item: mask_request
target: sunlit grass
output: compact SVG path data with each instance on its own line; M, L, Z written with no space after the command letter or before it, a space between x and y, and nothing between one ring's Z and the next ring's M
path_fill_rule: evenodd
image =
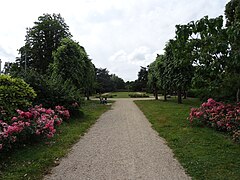
M135 101L136 103L152 124L153 128L158 132L161 137L165 138L177 158L186 170L189 175L195 179L240 179L240 145L235 143L231 140L230 136L217 132L212 129L199 127L191 127L191 126L187 119L191 107L198 107L201 103L195 99L190 99L186 100L180 105L176 103L176 99L174 98L167 102L150 100L148 101Z
M130 98L129 94L139 93L137 92L112 92L108 93L105 93L111 96L113 96L113 98ZM143 93L148 95L151 96L151 94Z

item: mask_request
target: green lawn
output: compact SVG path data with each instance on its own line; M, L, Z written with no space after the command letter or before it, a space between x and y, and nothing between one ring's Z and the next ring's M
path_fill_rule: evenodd
M79 140L80 136L84 134L91 125L95 123L95 122L101 114L110 108L110 106L100 105L98 101L90 101L85 104L83 108L84 116L77 118L72 118L69 123L64 123L59 127L58 132L52 139L44 142L37 143L33 145L27 145L23 148L14 151L9 155L1 155L0 160L0 179L8 180L27 179L42 179L43 175L48 172L50 168L58 164L59 159L67 154L71 146Z
M150 100L146 101L134 101L144 113L151 123L154 129L158 132L161 137L165 138L177 158L186 170L189 175L195 179L232 179L230 180L240 179L240 145L233 142L230 138L230 136L217 132L209 128L195 127L191 127L187 119L191 107L198 107L201 103L195 99L185 100L182 105L177 104L175 99L172 99L167 102Z
M135 92L112 92L108 93L104 93L110 95L111 96L112 94L113 98L130 98L129 95L130 94L137 93ZM148 94L150 96L153 94Z

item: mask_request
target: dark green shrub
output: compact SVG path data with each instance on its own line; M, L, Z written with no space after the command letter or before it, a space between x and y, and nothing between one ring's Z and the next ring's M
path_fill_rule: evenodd
M83 100L83 95L82 95L80 90L76 88L70 80L63 80L60 75L58 75L47 80L46 83L46 87L44 87L44 99L43 97L44 102L42 102L48 106L53 107L59 105L63 106L69 110L71 114L72 115L78 112L79 110L79 108Z
M23 109L23 110L31 106L32 102L36 96L36 94L32 87L29 86L24 80L17 78L12 78L11 76L5 75L0 75L0 108L4 110L4 114L8 115L7 116L15 114L17 108L18 109Z
M81 105L83 98L83 96L80 90L76 88L70 80L63 80L63 79L60 75L50 76L50 69L47 74L43 75L36 71L30 69L26 72L28 73L23 77L26 82L34 89L37 94L37 98L32 102L36 105L41 104L45 107L49 108L53 108L58 105L59 105L63 106L69 110L71 115L73 115L79 111L79 106Z
M200 93L200 90L196 89L191 89L187 91L187 96L190 97L195 98L199 97Z

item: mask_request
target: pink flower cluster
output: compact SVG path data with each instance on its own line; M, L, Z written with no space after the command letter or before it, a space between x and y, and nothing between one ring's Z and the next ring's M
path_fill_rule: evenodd
M46 137L50 138L53 137L56 132L56 126L57 126L61 125L62 121L70 118L70 115L68 110L61 106L57 106L56 105L55 110L43 108L42 105L41 105L28 109L30 110L26 112L19 110L17 110L18 116L16 117L12 117L12 119L11 123L7 123L1 120L0 121L0 150L6 147L7 148L11 148L12 144L16 142L20 142L25 140L33 135L41 137Z
M233 134L234 140L240 140L240 136L238 137L235 135L240 133L240 103L236 105L229 104L225 104L221 102L217 102L210 98L207 102L203 103L200 108L192 108L189 117L190 122L192 123L197 122L207 126L212 127L218 130L223 131L229 132Z

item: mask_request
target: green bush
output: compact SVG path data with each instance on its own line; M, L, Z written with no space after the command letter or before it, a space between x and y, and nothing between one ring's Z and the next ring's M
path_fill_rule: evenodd
M31 106L33 100L36 96L36 94L34 90L23 80L18 78L12 78L11 76L5 75L0 75L0 106L2 110L0 117L1 119L5 118L2 116L6 115L5 117L15 114L17 108L18 109L22 109L24 110L30 106Z
M43 97L44 102L41 102L50 107L54 107L58 105L59 105L63 106L69 110L71 115L73 115L79 111L79 107L83 101L83 95L82 95L80 90L76 88L70 80L63 80L60 75L58 75L47 80L46 83L46 87L44 87L44 95L43 93L44 99Z
M36 97L33 103L35 105L41 104L45 107L50 108L54 108L54 107L59 105L63 106L69 110L71 115L75 115L73 114L79 112L79 106L81 105L83 98L83 96L80 90L76 88L70 80L63 80L63 78L59 75L51 75L50 68L49 72L43 75L36 71L31 69L30 68L23 78L32 87L37 94L37 99Z
M189 89L187 92L187 96L190 97L194 98L199 97L200 93L201 93L200 90L196 89Z

